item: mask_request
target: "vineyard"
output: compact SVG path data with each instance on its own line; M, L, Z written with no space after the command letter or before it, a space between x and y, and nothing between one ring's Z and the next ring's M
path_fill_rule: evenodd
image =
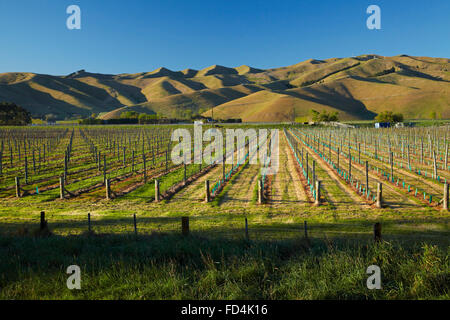
M221 201L226 208L254 205L252 198L259 180L264 190L265 207L277 207L323 203L337 209L356 203L364 208L377 207L377 187L381 184L383 201L378 206L399 210L420 209L448 209L448 202L445 197L447 181L450 177L448 132L448 127L380 130L374 129L345 130L335 129L286 128L279 135L280 170L276 175L260 177L258 165L248 165L250 158L259 157L255 150L251 155L248 146L244 159L223 165L220 160L212 164L200 163L194 159L185 164L174 165L171 159L172 146L176 144L171 139L172 127L63 128L3 129L0 133L0 198L10 203L27 201L31 203L82 200L87 203L105 200L153 202L174 197L173 202L190 200L194 203L205 199L207 193L201 182L209 181L208 193L211 201L225 188L229 179L238 179L233 188L228 191ZM316 181L320 181L320 188L316 189ZM230 157L230 151L225 150L226 157ZM322 190L317 201L317 190Z
M255 250L272 250L280 258L278 250L300 251L311 246L350 241L356 245L372 243L375 222L382 225L382 239L413 247L427 244L448 250L449 242L448 183L450 179L449 150L449 126L381 129L369 128L347 129L326 127L292 126L275 126L268 129L278 129L279 135L270 134L264 139L248 136L243 145L234 142L232 151L223 143L224 158L212 162L200 161L192 147L191 160L176 165L171 159L174 148L179 142L171 139L174 129L185 128L194 136L193 126L168 126L135 126L9 127L0 129L0 233L2 237L2 253L17 250L9 248L15 239L39 238L43 243L52 240L65 243L56 246L58 252L71 237L91 237L97 246L102 236L108 243L116 241L109 237L126 237L125 246L133 252L130 236L164 246L164 238L173 245L168 251L176 255L197 256L195 248L202 247L206 240L214 242L215 246L225 242L231 255L252 243ZM205 126L202 130L220 131L225 139L228 127ZM261 169L275 164L279 167L274 175L265 174ZM259 132L257 127L242 124L241 129ZM20 294L28 298L30 288L25 284ZM18 262L12 260L1 267L6 271ZM73 246L84 246L84 240L73 238ZM175 297L173 293L160 293L151 297ZM261 142L265 142L269 148L262 158ZM203 138L202 147L206 148L212 141ZM444 273L448 274L448 262L443 262ZM192 243L183 245L188 233ZM63 261L72 259L60 252ZM448 286L434 296L444 295ZM4 277L0 283L11 285ZM15 296L10 291L2 297ZM222 161L232 157L233 163ZM38 263L29 261L20 266ZM219 248L212 249L219 256ZM409 297L398 292L398 297Z

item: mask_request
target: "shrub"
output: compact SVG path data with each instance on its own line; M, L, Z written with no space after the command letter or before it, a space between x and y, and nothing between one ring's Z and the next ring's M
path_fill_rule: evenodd
M0 125L26 125L31 123L32 121L31 115L28 111L14 103L0 102Z
M391 122L389 123L403 122L404 119L403 114L399 113L394 113L391 111L385 111L380 113L376 116L375 120L379 122Z

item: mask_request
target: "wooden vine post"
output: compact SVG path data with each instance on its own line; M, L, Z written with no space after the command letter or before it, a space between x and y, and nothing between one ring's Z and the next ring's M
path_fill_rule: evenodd
M190 231L189 228L189 217L182 217L182 235L184 236L188 236Z
M382 184L379 182L377 185L376 203L376 207L378 208L382 208Z
M45 219L45 213L43 210L40 214L40 230L43 230L47 228L47 221Z
M339 173L340 167L340 149L338 146L337 153L337 170Z
M111 199L111 193L110 184L110 180L108 179L106 179L105 188L106 186L105 190L106 188L106 199L109 200Z
M103 158L103 183L105 186L106 182L106 155L104 155Z
M315 193L316 197L315 198L315 205L318 206L320 205L321 191L321 181L317 180L316 179L315 186Z
M264 197L263 193L262 180L260 179L258 179L258 203L261 204L262 204L264 200L263 197Z
M437 166L436 157L436 153L433 149L433 178L437 180L438 178Z
M381 233L382 227L381 229L381 224L379 223L375 223L374 226L374 241L376 242L380 242L382 238Z
M147 177L146 162L146 157L144 153L143 156L143 171L144 183L148 182L147 181Z
M352 157L350 152L349 154L349 164L348 179L349 183L351 183L352 171Z
M368 163L368 162L366 159L365 165L365 169L366 185L366 194L368 197L369 193L369 181L368 166L369 168Z
M449 209L449 183L445 183L444 185L444 189L443 206L443 210L448 211Z
M206 180L205 183L205 201L206 203L210 202L210 187L209 187L210 185L209 180Z
M159 202L160 200L160 189L159 180L157 179L155 179L155 202Z
M16 197L19 198L21 197L20 186L20 179L19 177L15 177L15 185L16 193Z
M60 194L60 198L61 200L65 198L64 189L64 178L62 175L59 179Z

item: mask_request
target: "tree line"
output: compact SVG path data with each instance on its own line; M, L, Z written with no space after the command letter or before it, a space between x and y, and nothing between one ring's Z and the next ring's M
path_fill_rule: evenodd
M31 114L25 109L19 106L14 103L4 102L0 102L0 125L8 125L12 126L13 125L17 126L26 125L30 124L32 121Z

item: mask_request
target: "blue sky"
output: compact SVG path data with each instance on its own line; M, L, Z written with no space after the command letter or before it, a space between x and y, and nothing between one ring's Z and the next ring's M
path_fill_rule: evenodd
M0 0L0 72L23 71L62 75L81 69L92 72L109 73L133 73L153 70L162 66L175 70L190 68L200 69L215 64L233 67L245 64L260 68L267 68L291 65L310 58L323 59L333 57L344 57L368 53L374 53L387 56L402 54L450 58L450 1L446 0L388 0L384 1L368 0L295 0L259 0L129 0L125 1L111 0ZM67 30L66 23L68 16L66 8L73 4L81 7L82 30ZM381 7L381 30L370 30L366 28L367 8L371 3Z

